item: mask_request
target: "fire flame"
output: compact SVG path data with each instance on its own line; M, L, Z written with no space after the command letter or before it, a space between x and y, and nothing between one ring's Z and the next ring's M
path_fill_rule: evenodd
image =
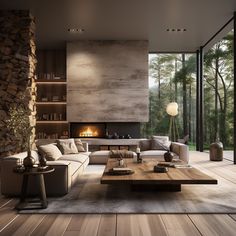
M98 136L98 132L96 130L94 131L89 127L86 128L86 129L80 132L79 136L82 137L94 137Z

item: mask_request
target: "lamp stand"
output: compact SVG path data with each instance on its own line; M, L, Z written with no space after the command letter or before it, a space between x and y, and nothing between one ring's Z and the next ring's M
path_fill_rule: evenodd
M179 134L177 124L175 118L175 116L170 116L170 120L169 131L169 136L172 141L177 141L178 137L179 139Z

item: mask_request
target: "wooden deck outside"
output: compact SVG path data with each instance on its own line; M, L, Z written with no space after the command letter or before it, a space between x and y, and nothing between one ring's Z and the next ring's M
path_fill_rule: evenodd
M7 199L0 195L0 235L48 235L53 236L64 235L68 236L77 235L90 236L95 235L110 236L151 235L172 235L179 236L186 235L227 236L235 235L236 229L236 215L232 214L46 214L23 214L19 215L13 208L18 200L12 199ZM218 178L226 180L236 184L236 166L232 165L232 161L226 160L222 162L209 162L209 153L191 152L190 156L191 164L200 166L197 162L201 163L201 169L205 169L208 174L218 175Z

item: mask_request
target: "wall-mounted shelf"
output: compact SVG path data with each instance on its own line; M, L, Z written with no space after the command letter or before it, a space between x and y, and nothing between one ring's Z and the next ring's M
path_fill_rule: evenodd
M66 80L62 79L58 80L60 79L56 80L55 78L54 80L42 79L38 80L40 79L36 80L36 84L41 85L46 85L50 84L57 85L64 85L62 84L66 85L67 84Z
M36 121L37 124L68 124L68 121L54 121L51 120L47 121Z
M36 52L38 62L37 65L37 78L36 82L37 90L37 100L36 104L37 108L36 134L36 138L65 138L69 136L69 124L67 121L66 107L67 93L66 68L66 54L65 50L40 50Z
M68 103L66 102L36 102L36 105L65 105Z

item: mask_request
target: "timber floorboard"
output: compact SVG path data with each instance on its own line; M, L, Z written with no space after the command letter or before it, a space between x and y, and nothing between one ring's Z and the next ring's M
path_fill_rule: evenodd
M18 214L14 207L18 200L7 198L0 196L0 236L4 235L8 236L15 235L24 236L28 235L39 236L47 235L54 236L61 236L59 235L71 236L75 235L80 236L142 236L147 236L151 235L156 236L196 236L230 236L236 235L236 214ZM209 153L190 152L190 157L191 163L204 172L225 182L230 181L236 188L236 166L227 160L220 162L209 162Z

